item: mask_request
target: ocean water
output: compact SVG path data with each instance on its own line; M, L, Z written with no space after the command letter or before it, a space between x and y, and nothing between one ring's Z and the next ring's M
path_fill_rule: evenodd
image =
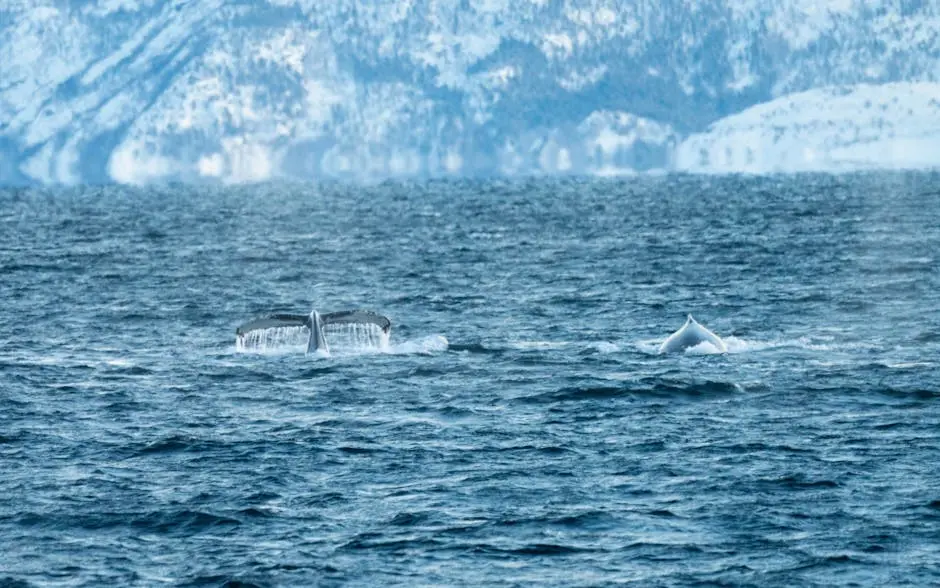
M846 176L706 177L439 182L366 186L312 185L0 190L0 586L454 586L937 585L940 573L940 175L871 174ZM237 349L235 326L269 312L327 311L373 308L394 323L387 344L367 345L354 338L328 356L305 355L302 338L272 338L264 348ZM726 340L730 352L658 355L658 346L690 313Z

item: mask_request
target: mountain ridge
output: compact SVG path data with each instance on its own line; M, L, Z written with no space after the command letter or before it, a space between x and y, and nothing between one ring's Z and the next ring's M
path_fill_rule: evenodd
M763 138L750 147L767 155L763 167L745 158L739 164L703 165L688 154L710 139L718 149L730 135L729 124L759 105L796 100L804 109L817 109L801 97L806 91L824 102L841 88L864 95L873 86L917 102L919 117L936 116L916 92L940 80L940 7L930 2L788 1L770 5L753 0L652 2L523 0L385 1L363 7L352 1L274 0L267 2L108 0L89 4L74 2L5 2L0 7L0 183L46 183L186 181L248 182L269 179L376 179L404 177L578 173L609 175L654 170L763 172L827 168L825 157L795 167L770 160L776 152ZM936 166L939 162L918 157L915 166ZM919 125L888 123L893 128L913 129ZM876 156L857 167L879 166ZM822 149L827 140L810 139ZM891 166L908 164L889 157ZM790 124L777 116L774 126Z

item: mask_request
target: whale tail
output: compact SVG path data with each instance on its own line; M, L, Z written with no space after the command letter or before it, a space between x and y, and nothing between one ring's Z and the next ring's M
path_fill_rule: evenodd
M337 324L369 324L374 325L381 329L383 333L387 334L390 332L391 324L390 320L384 316L369 310L349 310L330 313L321 315L324 325Z
M308 315L279 313L251 320L239 326L236 330L237 347L242 348L250 347L252 342L262 339L265 333L278 332L283 329L306 329L309 333L307 339L307 352L329 352L329 343L326 334L330 325L347 325L353 327L377 327L386 338L390 332L391 322L387 317L368 310L352 310L321 314L314 310Z
M324 326L323 317L315 310L310 313L308 320L308 327L310 331L307 348L307 353L319 351L329 354L329 346L326 340L323 332Z

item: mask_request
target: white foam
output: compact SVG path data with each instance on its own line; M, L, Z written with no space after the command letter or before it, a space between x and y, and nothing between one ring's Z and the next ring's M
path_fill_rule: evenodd
M753 353L773 349L782 349L787 348L811 351L831 351L837 348L847 349L858 346L853 344L837 345L824 343L805 337L790 339L766 340L754 340L744 339L733 336L721 338L727 347L724 353L732 354ZM641 352L652 355L658 354L663 340L654 339L634 341L634 347ZM713 345L707 342L703 342L687 349L682 352L691 355L710 355L723 353Z
M533 341L515 341L508 343L511 347L522 350L541 349L561 349L569 346L569 342L561 341L531 340Z
M122 358L112 358L110 359L105 359L104 362L106 365L116 367L130 367L134 365L132 361Z
M442 335L432 335L421 338L405 341L401 343L389 346L386 351L387 353L394 354L408 355L413 354L431 354L446 351L449 345L448 340Z
M627 381L632 380L636 377L636 373L624 372L612 372L601 376L609 380L620 381Z
M886 361L879 364L890 369L905 370L928 368L934 367L934 363L921 361Z
M685 354L696 355L708 355L721 354L726 352L717 347L713 344L707 341L703 341L700 343L690 347L685 350Z
M757 351L763 350L775 346L772 342L750 341L738 338L733 336L728 337L723 339L727 348L727 352L732 354Z
M770 349L793 348L817 351L821 351L830 350L829 346L812 343L808 338L803 338L780 340L768 340L767 341L742 339L734 336L730 336L723 339L729 354L752 353Z
M370 324L328 324L323 328L324 335L332 352L342 354L351 353L355 354L373 352L383 352L389 350L389 334L376 325Z
M663 340L641 340L635 342L634 345L638 351L645 353L654 355L658 353Z
M236 337L236 351L244 353L275 354L289 353L306 350L309 334L309 330L305 327L275 327L247 332Z
M728 349L728 353L749 353L777 349L793 349L817 352L833 352L855 350L870 350L879 348L876 344L871 342L856 342L839 340L819 335L814 337L802 337L783 339L761 340L753 340L743 339L732 336L723 339Z
M614 353L620 351L621 347L614 343L604 341L592 343L592 346L595 350L601 353Z

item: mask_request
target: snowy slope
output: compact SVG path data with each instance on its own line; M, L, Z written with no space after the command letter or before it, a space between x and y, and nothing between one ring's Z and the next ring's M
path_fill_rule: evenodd
M940 2L911 0L783 0L773 3L756 0L200 0L0 1L0 183L148 182L169 180L243 182L279 177L373 179L404 176L557 173L614 174L673 168L706 171L837 169L883 163L889 150L893 167L936 165L918 149L905 155L903 147L932 141L936 127L921 121L931 115L932 83L940 83ZM866 116L864 101L880 104L896 99L914 114ZM782 136L826 156L795 155ZM845 113L850 104L861 113L853 128ZM726 150L750 140L751 155ZM846 108L825 108L837 91ZM906 139L881 140L887 127ZM827 115L843 130L833 135ZM804 113L819 117L809 125Z
M899 169L940 168L940 83L896 83L892 84L824 88L787 96L753 107L715 123L707 132L693 135L682 142L676 150L675 168L682 171L721 173L725 172L764 173L814 171L818 170L843 171L870 169Z

